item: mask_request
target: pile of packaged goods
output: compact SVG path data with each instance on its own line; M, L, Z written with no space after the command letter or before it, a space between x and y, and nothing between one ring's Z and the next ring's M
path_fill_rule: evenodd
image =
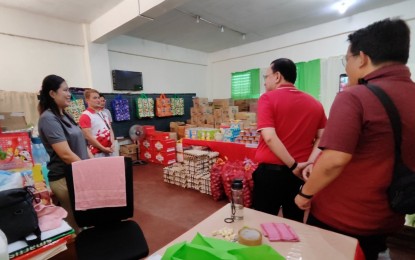
M213 165L216 161L219 155L219 152L214 152L198 150L185 150L183 153L184 160L183 164L176 163L176 164L164 168L164 181L173 184L183 187L194 189L199 191L203 193L211 195L210 180L210 171Z
M155 131L154 126L146 125L143 126L145 134L145 139L139 141L140 159L151 162L166 165L170 165L176 163L176 141L170 138L170 136L168 132Z

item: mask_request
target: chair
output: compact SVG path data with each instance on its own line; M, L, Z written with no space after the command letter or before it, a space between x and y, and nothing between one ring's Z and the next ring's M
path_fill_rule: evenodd
M149 249L143 233L140 227L135 221L126 219L132 217L134 209L133 194L133 186L132 163L131 158L124 157L125 167L126 193L127 206L123 207L99 208L79 211L75 209L76 198L74 192L72 166L68 166L66 177L69 194L75 219L79 227L89 227L82 230L77 236L75 242L78 258L90 260L97 259L101 260L108 259L124 260L133 259L140 259L145 257L149 254Z

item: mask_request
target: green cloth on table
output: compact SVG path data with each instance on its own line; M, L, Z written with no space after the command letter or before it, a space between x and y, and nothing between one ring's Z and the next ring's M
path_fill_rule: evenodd
M252 246L247 246L219 239L201 236L198 232L190 243L186 242L176 243L168 248L162 258L162 260L191 260L195 259L200 260L237 260L260 259L268 259L279 260L284 258L268 245Z

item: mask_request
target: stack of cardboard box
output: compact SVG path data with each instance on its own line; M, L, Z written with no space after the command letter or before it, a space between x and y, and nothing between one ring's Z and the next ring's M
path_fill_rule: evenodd
M235 120L239 120L241 123L241 128L248 128L252 126L256 123L257 115L256 113L252 112L237 112L235 116Z
M190 124L186 124L183 122L170 122L170 132L173 132L177 134L177 140L179 140L185 137L185 130L189 128L193 128L198 126Z
M145 132L145 138L139 141L140 149L140 159L155 163L166 165L172 164L176 162L176 141L170 138L168 132L155 131L154 126L145 126L144 130Z
M124 145L120 145L119 152L121 157L122 156L128 157L132 158L133 161L138 159L137 150L138 146L135 144L128 144Z
M231 99L214 99L213 102L214 112L215 128L220 128L221 124L223 123L227 125L231 124L230 123L230 120L234 120L235 119L235 115L239 110L238 106L234 106L234 101Z
M209 105L208 100L207 98L202 98L196 97L194 98L193 99L193 106L191 109L191 116L190 123L193 125L200 126L211 125L213 124L212 109Z
M193 106L191 109L191 116L190 123L198 127L219 128L222 126L228 126L231 124L231 120L239 120L242 128L249 127L256 123L257 99L234 100L230 99L214 99L211 106L210 106L207 98L203 98L195 97L193 100Z
M240 112L258 112L256 111L256 107L258 100L256 99L243 99L241 100L235 100L234 103L235 106L238 106Z

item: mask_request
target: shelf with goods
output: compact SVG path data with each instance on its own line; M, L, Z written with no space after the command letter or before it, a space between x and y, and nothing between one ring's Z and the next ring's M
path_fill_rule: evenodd
M12 132L0 133L0 147L4 154L0 160L0 166L2 181L0 186L0 190L6 190L20 188L29 186L33 186L33 197L41 199L33 202L38 207L40 203L47 207L54 207L51 198L50 189L47 180L47 165L49 157L39 138L30 138L31 131L14 131ZM74 231L66 222L62 221L61 227L42 232L40 242L29 246L24 240L20 240L7 245L7 249L10 259L40 259L47 259L66 249L65 245L67 240L71 239Z

